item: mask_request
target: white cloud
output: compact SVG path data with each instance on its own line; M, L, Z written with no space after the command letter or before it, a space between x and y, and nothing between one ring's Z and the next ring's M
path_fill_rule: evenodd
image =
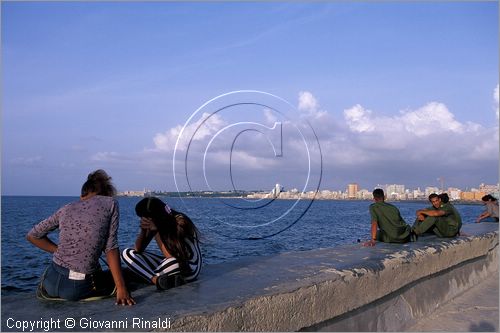
M463 123L457 120L454 115L445 104L437 102L431 102L414 110L404 110L394 116L382 116L359 105L344 110L344 116L349 132L345 134L348 138L349 146L344 148L352 153L335 152L344 157L337 162L347 163L351 160L347 156L361 156L367 162L378 160L385 160L389 163L397 163L397 161L413 161L425 167L424 161L437 161L450 164L457 163L464 163L468 161L489 160L497 156L498 146L498 129L492 128L486 128L478 124L470 122ZM338 148L343 143L333 142L329 146Z
M186 149L190 141L190 140L199 141L211 136L227 124L220 115L214 114L203 113L199 120L184 127L180 125L170 129L163 133L158 133L154 136L153 141L155 145L155 149L162 151L174 151L179 135L182 134L182 135L178 144L177 149L182 150Z
M306 118L309 121L319 120L324 121L328 117L328 113L325 111L320 109L320 106L317 100L313 95L313 94L307 91L299 91L298 105L298 109L302 114L302 118Z
M10 160L10 163L17 166L23 166L30 167L37 166L41 163L43 162L43 158L40 156L32 156L30 157L22 157L14 158Z
M347 125L352 131L360 133L367 132L404 132L410 135L415 135L419 137L426 136L438 132L451 132L462 133L464 130L464 125L455 120L453 115L443 103L431 102L416 110L411 110L401 111L401 115L390 117L385 117L381 116L377 117L373 116L373 112L358 104L348 109L344 110L344 115Z
M464 129L463 125L454 119L454 115L450 112L444 104L436 102L432 102L414 111L405 111L401 117L395 117L393 120L397 122L401 121L406 130L410 133L412 133L418 136L426 136L438 132L451 132L462 133Z
M337 117L335 113L321 110L318 101L312 93L304 91L299 94L298 105L302 117L310 123L320 140L325 175L332 172L336 178L339 170L347 170L346 173L365 170L366 178L373 172L384 172L388 174L421 174L433 164L445 169L448 174L459 168L481 173L480 166L498 160L498 126L488 128L476 123L460 121L444 103L432 101L417 108L403 110L393 115L384 114L357 104L344 110L343 117ZM304 171L304 165L298 167L299 163L305 164L308 159L301 136L283 121L283 157L275 158L265 138L277 133L270 132L265 135L254 131L245 132L234 147L232 165L240 176L246 174L248 182L265 180L278 172L278 178L285 174L297 180ZM102 152L94 155L92 161L112 164L132 162L144 170L171 172L173 151L182 126L178 125L154 136L154 147L140 152L124 155L113 152ZM184 150L192 137L189 157L194 174L200 177L206 145L214 135L228 124L229 120L217 114L211 116L205 112L199 119L184 128L179 149ZM228 131L227 136L221 136L210 146L208 164L211 175L223 179L228 170L229 152L231 145L232 132ZM278 120L276 114L267 109L260 114L264 122L272 124ZM498 113L498 85L495 90L495 100ZM306 122L298 126L308 126ZM179 154L178 159L186 157Z
M243 168L247 170L263 170L267 169L274 168L279 165L280 160L269 154L262 156L262 154L258 155L254 154L250 151L234 150L232 153L232 167ZM228 155L229 156L228 152L223 152L221 151L210 154L210 158L215 165L226 165L226 163L229 168L228 160L229 162Z
M91 156L91 160L95 162L113 162L126 160L128 158L124 158L124 156L116 152L99 152Z
M278 122L278 119L274 113L270 109L266 108L263 112L264 112L264 116L266 120L266 123L270 125L271 126Z
M319 106L317 101L315 97L310 92L306 91L303 91L299 92L299 100L298 109L301 111L316 112Z
M346 120L347 124L352 131L359 132L371 132L375 130L375 126L371 117L372 111L364 109L361 105L357 104L351 108L344 110L344 116Z

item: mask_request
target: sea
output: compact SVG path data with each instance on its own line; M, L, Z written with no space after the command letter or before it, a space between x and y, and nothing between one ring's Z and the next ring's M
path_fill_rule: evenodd
M292 251L302 251L321 248L327 248L345 244L358 244L370 238L370 218L368 208L372 201L344 200L264 200L250 201L240 198L182 198L160 197L174 209L187 214L193 221L200 231L202 252L205 265L234 261L244 257L257 257ZM34 292L45 267L51 262L51 255L35 247L26 240L26 235L33 225L55 213L61 206L80 199L76 197L35 196L1 196L1 279L2 295ZM119 244L121 249L132 246L139 230L139 219L135 214L135 206L141 197L117 197L120 209ZM416 210L430 206L427 202L396 201L391 203L399 208L402 216L408 224L413 224ZM465 224L474 223L476 218L485 208L480 204L455 204ZM57 229L48 236L57 243L58 236ZM160 251L153 241L147 250Z

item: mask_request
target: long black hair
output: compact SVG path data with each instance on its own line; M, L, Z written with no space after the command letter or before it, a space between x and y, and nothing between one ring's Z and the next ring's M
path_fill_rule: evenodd
M482 197L482 201L486 201L485 202L492 200L490 201L496 202L497 200L497 198L496 198L490 194L488 194Z
M154 197L149 197L143 199L137 203L135 209L137 216L152 218L163 243L170 254L178 260L182 269L189 269L188 261L192 255L190 247L187 245L185 240L187 239L194 243L198 238L199 231L188 216L171 208L164 202L158 198Z

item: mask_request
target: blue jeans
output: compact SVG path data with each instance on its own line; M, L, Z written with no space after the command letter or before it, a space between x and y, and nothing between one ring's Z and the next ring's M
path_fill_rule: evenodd
M483 219L479 222L499 222L498 218L491 217L487 217Z
M100 271L93 274L87 274L84 280L75 280L69 279L69 269L68 269L53 262L46 270L42 278L42 284L48 294L53 297L57 297L72 301L76 301L82 299L90 297L110 295L112 292L114 286L106 275L111 275Z

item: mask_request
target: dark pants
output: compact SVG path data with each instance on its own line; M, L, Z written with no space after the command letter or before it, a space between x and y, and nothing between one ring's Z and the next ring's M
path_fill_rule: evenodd
M416 234L420 235L430 230L439 237L443 238L448 237L455 237L458 233L460 228L456 222L448 218L444 217L438 217L428 216L422 221L416 220L413 226L413 228Z
M410 241L410 227L406 228L408 229L407 236L396 238L391 237L386 233L382 230L378 230L377 232L376 239L379 241L387 243L405 243Z
M87 298L101 296L108 296L112 294L114 288L114 284L110 272L104 272L100 271L92 274L87 274L83 280L77 280L69 279L69 269L63 267L53 262L46 270L42 278L42 285L48 294L53 297L56 297L72 301L75 301Z

